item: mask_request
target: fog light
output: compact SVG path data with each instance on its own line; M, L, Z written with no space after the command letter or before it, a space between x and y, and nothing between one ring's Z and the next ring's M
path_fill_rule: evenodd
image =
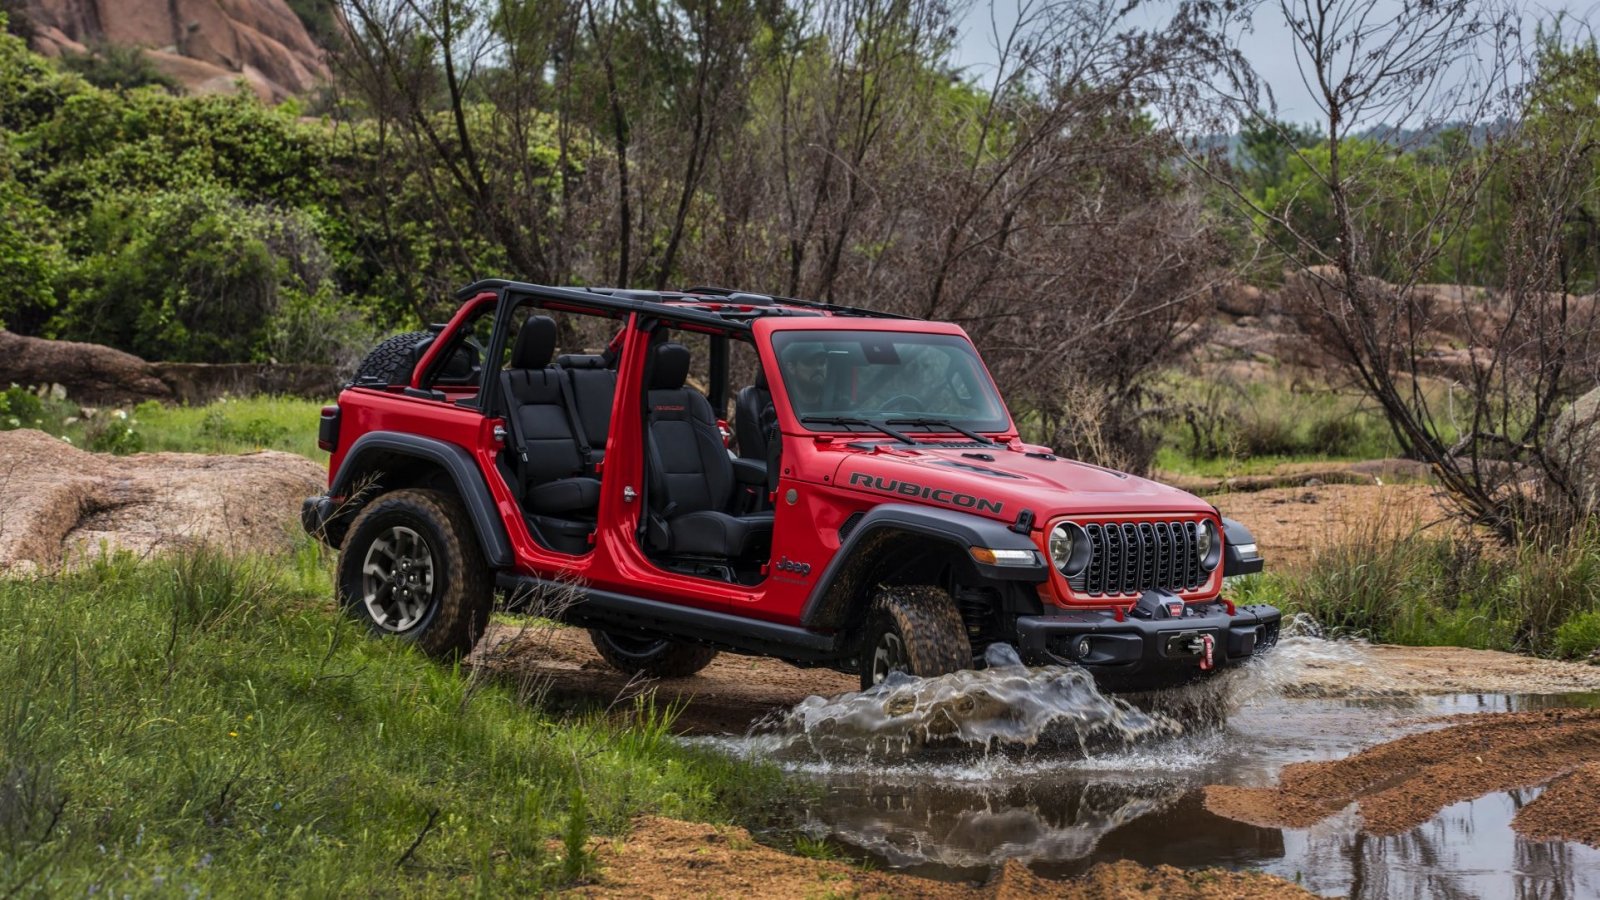
M1091 643L1089 638L1081 638L1077 644L1076 654L1080 659L1089 657L1091 651Z

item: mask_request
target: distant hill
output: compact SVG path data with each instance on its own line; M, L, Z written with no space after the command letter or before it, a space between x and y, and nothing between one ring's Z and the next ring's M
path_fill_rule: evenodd
M160 72L192 93L232 92L242 78L261 98L274 101L313 90L330 77L323 47L313 31L326 41L338 30L331 0L12 0L3 5L21 16L20 29L37 52L47 56L94 53L107 46L143 48L146 59Z

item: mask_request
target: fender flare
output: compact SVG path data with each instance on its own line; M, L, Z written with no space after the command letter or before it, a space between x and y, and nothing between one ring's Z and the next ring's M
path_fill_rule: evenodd
M897 538L933 539L967 552L974 547L1032 551L1034 560L1030 565L993 565L966 558L982 577L990 580L1041 583L1048 579L1049 565L1029 535L1016 533L1003 523L965 512L890 502L872 508L851 528L807 599L799 620L804 627L818 629L844 627L862 578L884 544Z
M381 471L384 466L372 464L375 457L406 457L436 464L449 475L473 524L485 561L493 568L510 568L514 559L507 533L489 489L471 454L460 446L437 439L396 432L374 431L361 435L349 449L330 484L330 496L347 496L356 477L368 471Z
M1255 538L1245 525L1234 519L1222 518L1224 533L1224 557L1222 564L1224 577L1259 573L1264 570L1265 562L1257 547ZM1246 548L1246 552L1241 554L1240 547Z

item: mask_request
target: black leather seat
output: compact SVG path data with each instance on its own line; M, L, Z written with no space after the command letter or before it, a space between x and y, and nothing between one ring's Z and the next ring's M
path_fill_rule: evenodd
M764 463L768 460L768 445L776 425L776 413L764 371L758 370L755 383L740 390L735 396L734 426L739 457Z
M774 517L771 512L737 516L726 513L737 490L732 461L723 444L710 403L702 393L685 386L691 358L689 350L679 343L658 344L652 352L648 398L648 436L651 471L651 506L662 527L651 529L652 549L665 553L733 559L768 553Z
M510 367L502 373L502 383L516 421L512 436L520 461L524 508L531 513L554 516L592 518L600 496L600 480L588 476L565 397L564 371L549 366L558 336L554 320L545 316L531 316L523 325L513 346Z

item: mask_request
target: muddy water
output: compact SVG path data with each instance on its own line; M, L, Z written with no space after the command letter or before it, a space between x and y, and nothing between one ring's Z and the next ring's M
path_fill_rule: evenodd
M1266 663L1228 676L1229 681L1149 712L1103 697L1068 670L1008 668L1004 656L983 673L897 682L860 695L812 699L740 739L706 739L729 752L766 758L822 785L824 798L799 826L886 866L944 879L983 879L1007 859L1023 860L1039 875L1067 878L1101 861L1262 869L1326 895L1365 898L1600 898L1600 852L1576 843L1527 841L1509 828L1514 812L1538 795L1538 789L1492 794L1450 807L1408 833L1384 838L1362 835L1353 808L1309 829L1262 828L1223 819L1205 810L1198 789L1207 784L1269 785L1288 762L1339 757L1422 728L1438 715L1527 709L1555 705L1600 705L1600 695L1526 696L1492 694L1366 699L1297 699L1290 697L1297 667L1334 660L1359 666L1362 648L1295 636ZM1026 716L1007 713L1019 700L1027 705Z

